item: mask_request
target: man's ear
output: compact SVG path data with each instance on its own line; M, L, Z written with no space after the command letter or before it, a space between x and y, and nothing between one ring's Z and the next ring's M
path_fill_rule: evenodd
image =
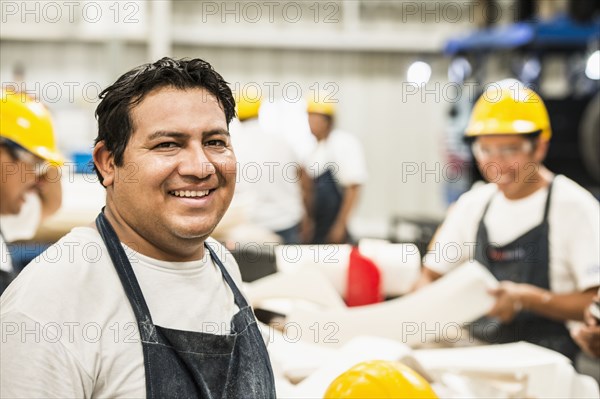
M110 187L114 182L116 173L113 155L108 151L104 142L105 141L99 141L95 146L93 150L93 160L95 165L97 169L103 177L102 183L104 187Z

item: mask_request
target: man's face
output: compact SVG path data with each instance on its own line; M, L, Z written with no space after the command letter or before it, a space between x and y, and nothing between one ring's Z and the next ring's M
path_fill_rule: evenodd
M40 168L41 160L30 153L25 154L29 160L19 158L20 153L26 153L22 149L17 151L11 150L4 145L0 145L0 214L18 214L25 200L26 193L34 189L37 181L36 173Z
M150 93L130 111L133 123L133 131L124 153L124 165L115 168L114 175L103 183L108 186L108 199L128 226L144 239L157 248L176 242L180 243L190 239L197 243L199 238L204 239L211 233L226 211L231 201L235 186L236 161L232 148L225 115L216 98L204 89L181 90L168 87L158 89Z
M318 141L324 140L328 135L331 130L331 119L324 115L316 113L309 113L308 118L309 126L312 133Z
M535 149L532 141L522 136L514 135L501 135L497 136L484 136L477 138L473 145L473 151L479 168L484 178L489 182L495 183L508 199L517 199L527 195L530 191L530 187L539 184L542 178L539 173L543 156L543 150L540 145Z

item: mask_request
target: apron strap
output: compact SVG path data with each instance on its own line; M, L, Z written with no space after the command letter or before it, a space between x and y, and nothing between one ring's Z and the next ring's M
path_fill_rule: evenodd
M207 248L213 261L219 268L221 270L223 277L230 288L234 296L235 305L236 304L240 310L244 308L249 306L245 298L235 283L225 267L222 262L216 254L214 250L206 242L204 243L206 250Z
M546 223L548 219L549 211L550 206L552 189L555 177L550 181L548 188L548 192L545 206L543 219L544 223Z
M110 223L104 216L104 207L96 219L96 225L101 236L108 249L109 254L124 288L126 295L129 299L140 328L146 329L153 325L150 312L132 267L119 239L116 233ZM142 326L142 323L147 325Z
M493 199L498 192L497 190L493 192L485 207L482 216L480 220L480 224L482 224L485 217L487 213Z
M96 219L96 225L101 236L109 250L109 254L129 299L136 317L140 324L140 327L147 331L149 336L155 336L155 331L154 326L150 312L134 272L127 256L116 233L106 218L103 209ZM219 268L225 281L231 290L234 296L234 300L239 309L247 307L248 303L229 274L225 267L213 249L205 241L204 245L208 250L212 260Z

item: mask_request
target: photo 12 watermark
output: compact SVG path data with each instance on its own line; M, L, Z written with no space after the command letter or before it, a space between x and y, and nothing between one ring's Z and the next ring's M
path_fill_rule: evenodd
M466 99L473 101L481 95L486 102L494 103L505 99L502 93L503 90L509 90L515 102L536 103L540 101L534 92L539 88L532 84L525 84L515 80L509 84L494 82L482 84L477 82L465 82L460 84L455 82L434 82L418 84L410 82L402 82L400 93L401 102L405 103L413 101L417 101L421 103L452 104L458 103ZM533 91L523 96L523 87L529 88Z
M21 101L32 100L44 104L49 104L66 103L73 104L80 101L92 104L99 103L99 95L103 89L101 84L93 81L89 82L71 81L24 82L6 81L2 81L2 89L7 92L16 93L21 96ZM1 101L7 101L6 99Z
M328 24L335 24L340 22L342 11L342 6L341 2L325 1L303 1L297 2L288 1L201 1L201 23L217 22L222 24L229 23L268 24L280 23L293 24L299 23Z
M251 103L258 102L267 102L271 103L277 100L283 100L284 102L294 104L303 101L309 101L329 103L339 103L338 97L340 88L338 83L334 82L312 82L305 84L294 81L280 82L282 81L263 81L261 82L253 81L251 82L234 82L230 85L235 101L239 102L242 98L246 101Z
M136 24L140 22L141 7L139 1L23 1L4 1L0 1L0 19L3 24L18 23L24 24L33 23L38 24L42 23L53 24L72 24L76 23L83 24L111 23L118 24L122 23L129 24Z

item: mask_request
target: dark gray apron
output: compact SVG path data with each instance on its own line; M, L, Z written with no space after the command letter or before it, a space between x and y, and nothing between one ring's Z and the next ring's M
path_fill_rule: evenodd
M326 238L340 211L343 199L342 193L336 181L332 170L328 168L326 171L313 180L314 193L313 198L314 230L314 234L311 244L328 244ZM346 242L349 238L347 233Z
M227 284L233 292L235 303L240 309L233 317L230 327L231 333L222 335L176 330L154 325L142 292L127 256L115 232L102 212L96 219L96 225L100 234L108 249L111 258L136 317L142 343L144 362L147 398L276 398L274 379L267 350L250 307L223 265L210 246L204 244L213 261L219 268Z
M542 223L505 246L496 246L489 242L487 230L484 223L484 219L490 205L491 199L487 204L479 224L477 233L475 259L487 268L499 281L506 280L518 283L527 283L548 290L550 289L549 274L549 231L548 216L551 196L552 184L550 182ZM578 351L578 347L572 339L564 323L555 321L525 310L523 310L509 323L501 323L496 319L484 317L473 323L473 333L478 338L490 343L507 343L521 341L525 341L558 351L573 360Z

